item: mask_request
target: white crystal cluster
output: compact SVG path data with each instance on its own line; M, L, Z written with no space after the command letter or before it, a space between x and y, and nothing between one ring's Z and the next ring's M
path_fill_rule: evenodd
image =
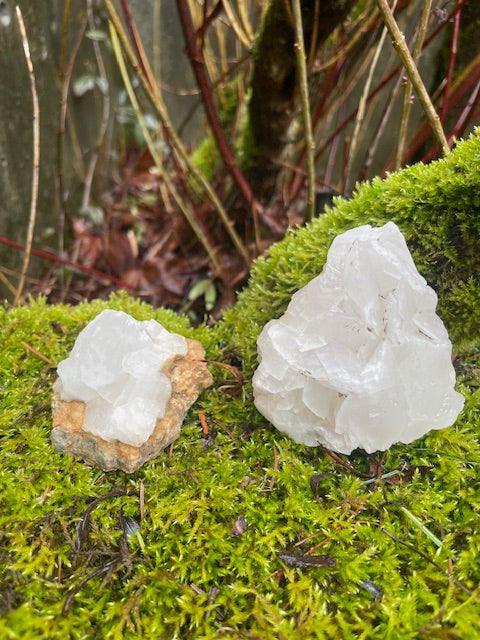
M186 355L187 343L183 336L171 333L154 320L138 321L124 312L106 309L98 315L78 336L69 357L59 363L57 370L59 377L53 387L63 401L79 400L86 403L84 429L108 441L118 440L127 444L138 446L147 441L154 430L157 419L164 416L167 403L171 395L171 381L161 370L166 361L177 354Z
M435 312L438 297L418 272L400 230L391 222L380 228L362 226L338 236L331 246L323 272L293 296L285 314L280 319L268 321L258 340L259 366L253 377L255 405L277 428L297 441L312 446L322 445L346 455L359 446L370 453L386 449L396 442L410 443L432 429L440 429L453 424L462 408L465 399L454 390L455 376L451 361L451 344L442 321Z

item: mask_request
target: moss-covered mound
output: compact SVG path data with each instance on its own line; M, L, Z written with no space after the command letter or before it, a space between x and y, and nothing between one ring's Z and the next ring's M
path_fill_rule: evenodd
M415 165L404 170L359 186L351 200L337 199L335 207L303 228L291 231L285 239L271 247L269 257L258 260L247 288L240 294L238 303L226 313L222 331L229 330L233 340L241 346L250 361L255 351L255 342L252 337L257 335L268 320L283 314L293 292L303 286L320 272L324 264L328 249L335 236L359 225L381 226L390 220L395 222L402 231L419 270L439 294L439 312L448 327L452 339L459 347L475 344L480 334L480 311L478 300L480 287L480 128L476 135L458 145L457 149L446 158L429 165Z
M126 296L76 306L48 306L40 299L25 307L0 309L0 442L0 638L139 638L188 640L193 638L328 639L480 638L480 393L478 359L480 340L479 290L480 254L480 135L461 144L447 159L426 167L417 166L360 188L352 201L339 201L333 210L272 248L270 258L258 262L250 284L218 326L192 329L186 320L166 310L155 310ZM382 224L392 218L403 230L420 270L439 292L440 310L458 349L459 389L466 397L465 409L454 427L433 433L409 446L393 446L380 467L360 451L349 457L347 469L321 451L297 445L267 425L252 407L250 377L255 364L255 340L265 321L282 313L292 292L319 273L334 235L361 223ZM203 341L209 358L239 367L243 357L243 385L230 371L211 365L217 383L190 412L180 438L170 450L132 475L116 472L104 473L54 451L49 441L51 388L55 375L55 363L65 357L79 331L106 306L124 310L139 319L155 318L170 329ZM204 412L209 434L203 431L198 411Z

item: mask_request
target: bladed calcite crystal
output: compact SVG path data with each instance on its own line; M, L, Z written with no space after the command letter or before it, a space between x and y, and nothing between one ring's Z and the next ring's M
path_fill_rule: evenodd
M106 310L101 313L79 334L69 357L58 365L58 378L54 385L52 442L58 450L71 453L106 470L117 468L132 472L147 460L155 457L178 437L185 414L200 392L211 384L212 378L203 360L204 351L200 343L169 332L155 320L138 321L122 311Z
M370 453L386 449L396 442L410 443L432 429L441 429L451 425L462 409L465 398L454 390L455 375L451 360L452 347L445 326L436 313L437 296L417 270L402 234L394 223L390 222L379 229L367 225L353 229L337 237L332 243L323 272L294 294L284 316L267 323L258 339L259 365L253 377L255 407L275 426L298 442L311 446L321 445L347 455L359 447Z

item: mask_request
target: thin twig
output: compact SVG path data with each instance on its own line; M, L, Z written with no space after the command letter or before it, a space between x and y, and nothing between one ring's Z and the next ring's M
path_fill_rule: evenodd
M153 59L153 71L155 80L158 86L161 82L161 51L160 47L161 37L161 29L163 25L161 21L161 6L162 0L154 0L153 5L153 35L152 39L153 41L152 45L153 53L152 51Z
M248 17L248 13L247 8L245 4L245 0L237 0L237 7L242 25L249 41L251 46L251 44L254 38L253 30Z
M321 117L324 113L324 109L327 99L331 94L333 87L338 83L339 75L345 61L344 58L338 62L336 66L331 68L327 76L321 98L319 102L315 107L312 117L312 127L315 134ZM304 172L302 168L303 162L306 152L306 145L303 145L298 156L288 188L288 203L296 199L304 180Z
M402 113L399 130L398 141L396 150L395 165L395 169L399 169L402 164L402 159L407 133L409 117L412 105L411 82L407 80L404 86ZM413 51L412 58L416 66L421 54L425 38L431 10L432 0L425 0L423 6L416 40Z
M418 554L430 563L446 577L450 580L459 588L465 593L470 596L472 595L472 592L468 589L461 583L457 580L453 578L439 565L429 557L429 556L418 549L413 545L407 542L402 540L387 530L386 528L382 527L381 531L395 541Z
M103 107L102 112L102 116L93 152L89 161L85 178L81 204L82 209L88 206L91 194L93 178L99 155L99 151L103 145L105 136L107 131L110 114L110 99L107 74L100 47L98 41L94 38L92 42L99 75L108 90L105 91L101 90ZM87 10L90 29L94 29L94 25L92 8L93 0L87 0Z
M199 224L178 192L163 166L160 155L157 150L152 139L139 104L129 78L116 30L111 21L109 21L110 37L113 49L122 78L126 90L136 116L145 141L159 174L188 223L207 253L214 267L217 271L221 271L221 266L215 253L215 249L211 245L204 230L201 229Z
M295 51L301 99L305 138L307 161L308 185L308 195L307 200L310 218L313 219L315 215L315 145L312 132L312 126L310 110L305 49L301 9L300 0L292 0L293 8L295 35Z
M449 139L452 142L463 133L463 131L469 119L476 121L476 117L470 118L473 110L477 104L480 97L480 80L475 87L468 101L457 122L454 127Z
M350 194L352 186L352 170L353 162L357 146L358 139L365 115L367 100L375 71L384 43L387 33L386 25L382 30L381 35L372 59L359 103L357 114L348 155L346 174L345 193ZM397 0L394 0L394 7L396 6Z
M36 217L38 195L40 152L40 120L39 105L34 72L32 61L30 55L30 50L22 14L20 7L17 4L16 9L17 19L20 31L25 58L29 76L32 96L33 114L32 120L33 134L33 151L32 174L31 201L27 236L26 249L19 282L14 299L13 304L16 305L21 297L30 260Z
M67 114L67 105L69 89L71 79L74 65L85 33L88 22L88 17L86 9L82 17L69 59L65 67L63 63L64 53L62 55L62 61L60 69L61 90L60 93L60 103L56 143L57 147L56 162L57 184L59 208L59 214L57 226L59 253L63 252L64 246L64 237L65 221L67 212L66 207L66 200L64 191L63 170L63 143ZM63 52L65 47L64 43L67 39L67 31L69 3L66 3L64 10L64 14L62 28L62 52Z
M364 180L367 176L372 163L376 155L381 138L382 139L385 129L390 121L390 116L396 104L397 99L402 83L402 76L399 76L392 90L386 103L382 117L378 125L371 144L368 149L367 154L362 169L359 173L359 181Z
M367 16L363 13L352 26L350 31L354 31L358 24L358 30L348 39L347 43L336 52L333 56L323 63L315 67L315 73L317 74L333 66L340 60L346 57L349 52L356 46L358 42L371 28L378 16L378 9L375 7L371 13Z
M453 28L451 48L444 93L441 114L440 116L442 124L444 124L447 116L449 104L449 97L456 61L458 41L459 31L460 28L461 8L465 0L458 0L457 3L459 10L456 14L453 23Z
M278 471L279 465L279 457L277 449L274 444L273 448L274 458L273 470L274 472ZM272 476L270 480L269 487L270 491L273 490L273 487L275 483L275 476L273 473Z
M16 288L12 285L6 276L0 271L0 280L13 296L15 296L16 292Z
M139 494L139 503L140 517L140 521L144 520L145 516L145 490L143 478L141 481L140 479Z
M318 42L319 18L320 4L320 0L315 0L314 7L313 23L313 27L308 55L307 58L307 67L309 72L311 71L315 60L315 55L317 50Z
M52 261L56 263L65 265L98 278L109 281L127 290L135 291L135 287L133 287L121 279L93 268L91 268L42 250L31 248L30 254ZM28 250L26 246L11 240L0 235L0 243L24 251Z
M144 90L155 110L162 124L164 131L175 146L180 159L186 166L189 173L196 184L203 188L213 204L234 245L248 267L250 262L247 250L230 221L227 213L214 190L210 184L193 164L188 156L183 144L180 140L169 119L163 99L156 84L152 87L150 80L154 75L147 69L147 76L143 71L134 53L119 17L111 0L103 0L111 21L120 40L124 51ZM148 63L142 55L143 64Z
M440 122L440 118L436 112L429 95L424 85L411 54L406 44L404 35L400 30L392 12L388 4L387 0L376 0L380 11L391 36L393 45L403 63L412 84L417 94L431 128L445 155L449 153L449 146Z
M237 439L233 434L231 430L227 427L223 423L216 419L214 419L214 421L218 426L224 430L235 444L239 447L240 445L239 441Z
M320 444L319 445L323 450L325 452L336 462L356 475L361 477L370 478L373 476L368 473L364 473L359 471L349 463L344 460L337 453L330 449Z
M229 0L222 0L222 5L225 12L227 16L229 22L235 34L238 39L244 46L248 48L251 46L252 38L248 36L246 32L244 31L243 26L237 19L231 6Z
M239 191L254 213L259 210L260 206L255 199L249 184L236 162L223 130L215 107L205 71L203 55L196 41L193 22L187 0L176 0L177 8L185 40L187 51L197 83L200 89L207 118L217 145L225 165L229 169Z
M56 365L52 360L45 356L39 351L27 343L23 341L22 340L21 344L30 351L37 356L49 364L53 366L57 366Z
M62 138L57 130L57 181L56 185L59 205L59 216L57 225L58 243L59 252L62 253L64 249L64 231L66 214L65 209L63 181L63 175L61 155L62 146ZM64 99L63 88L65 80L65 64L67 44L68 26L70 15L70 0L65 0L63 11L60 44L60 53L59 70L60 82L62 87L61 98L62 104Z

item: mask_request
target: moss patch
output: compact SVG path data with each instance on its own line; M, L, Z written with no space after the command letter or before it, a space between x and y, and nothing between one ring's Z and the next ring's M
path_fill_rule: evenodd
M426 167L416 166L359 188L352 201L339 200L330 212L273 247L269 258L258 262L249 285L218 326L193 329L186 319L121 295L75 307L46 305L42 298L20 308L0 309L0 435L2 450L0 475L0 638L179 638L337 639L480 638L479 602L480 560L480 401L478 350L480 343L479 286L480 258L480 139L479 135L462 144L446 159ZM410 445L390 448L377 483L340 466L320 451L298 445L267 425L252 406L250 377L256 363L255 340L265 321L282 313L292 292L318 274L334 236L360 223L382 224L392 218L403 231L420 270L439 292L439 308L459 353L459 389L466 397L465 409L454 427L430 434ZM24 346L29 345L55 363L66 356L80 330L105 307L121 309L139 319L156 318L168 328L203 342L208 358L236 364L242 356L245 384L230 381L231 373L211 365L217 382L190 412L181 436L172 449L130 476L121 472L104 473L54 451L49 441L51 388L56 369ZM335 560L335 566L297 568L285 565L278 552L324 554ZM368 475L370 461L363 452L355 452L348 461L359 471ZM211 434L203 434L196 411L204 410Z

